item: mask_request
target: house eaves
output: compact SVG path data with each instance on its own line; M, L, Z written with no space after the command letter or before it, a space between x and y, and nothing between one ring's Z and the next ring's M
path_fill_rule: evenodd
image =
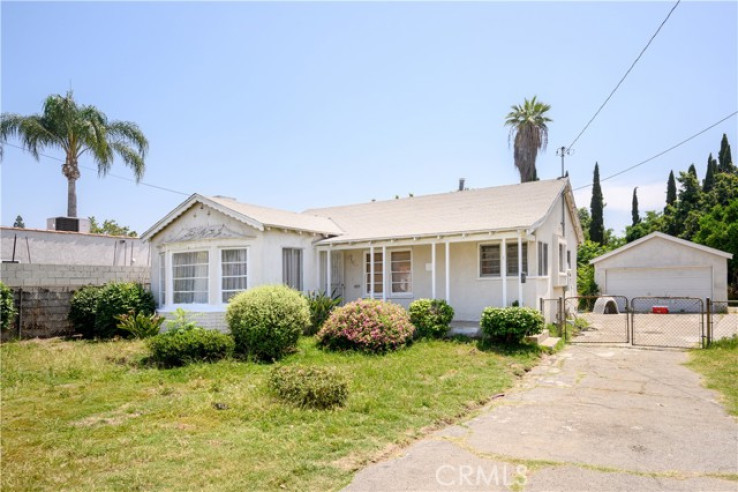
M656 238L660 238L681 245L728 259L732 259L733 255L723 251L669 235L658 231L655 231L639 239L614 250L593 259L588 262L593 265L609 258L611 258L638 246L646 242Z

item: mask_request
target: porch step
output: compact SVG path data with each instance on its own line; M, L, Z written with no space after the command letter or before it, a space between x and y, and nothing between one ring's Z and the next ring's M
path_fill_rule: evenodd
M548 337L543 341L539 343L539 346L549 348L554 348L558 343L561 339L560 337Z
M549 338L549 329L545 329L539 334L529 336L525 338L525 342L530 343L534 343L538 345L542 345L545 340Z

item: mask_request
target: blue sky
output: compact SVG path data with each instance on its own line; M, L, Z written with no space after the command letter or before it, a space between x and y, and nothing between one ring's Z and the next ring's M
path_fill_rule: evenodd
M38 113L46 96L73 88L77 102L96 105L112 119L137 121L151 142L144 182L187 193L223 194L246 202L292 210L449 191L464 177L471 188L519 182L503 120L512 105L534 95L552 106L548 150L538 155L538 176L556 178L561 170L555 148L570 144L616 84L671 8L673 2L644 2L274 3L19 3L2 1L2 112ZM603 178L654 155L738 109L738 2L682 2L623 85L576 145L566 164L574 187L591 184L594 163L598 160ZM726 132L738 157L738 126L734 117L672 152L604 184L606 226L619 231L629 222L632 187L639 186L641 210L662 208L668 171L685 170L694 161L702 178L709 151L716 155L722 134ZM2 225L11 225L19 213L28 227L44 228L46 218L66 213L66 184L57 161L42 157L39 163L22 151L6 145L2 166ZM94 170L83 169L78 186L79 215L113 219L142 233L186 197L110 176L99 180ZM589 206L589 189L576 192L578 206ZM117 162L111 173L132 179L132 173ZM52 149L46 153L61 158L61 151Z

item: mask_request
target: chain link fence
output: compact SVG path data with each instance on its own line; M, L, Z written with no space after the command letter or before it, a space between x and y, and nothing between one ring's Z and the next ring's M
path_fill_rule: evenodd
M683 348L691 348L703 346L707 343L707 334L704 328L704 301L698 298L678 297L636 297L631 300L632 322L632 345Z
M575 343L629 343L629 320L628 299L622 296L581 296L566 298L564 308L564 314L566 327L567 341Z
M708 300L706 310L708 314L707 319L707 335L708 343L726 338L730 338L734 336L738 336L738 300L730 301L714 301Z

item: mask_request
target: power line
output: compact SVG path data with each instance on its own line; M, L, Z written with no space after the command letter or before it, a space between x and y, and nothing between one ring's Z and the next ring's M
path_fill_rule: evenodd
M106 176L111 176L126 181L133 182L137 184L172 193L186 196L190 196L192 194L176 190L140 181L123 176L118 175L111 173L107 173ZM39 153L38 155L61 162L65 162L65 160L57 157L42 153ZM3 141L2 145L7 145L22 150L26 150L24 147ZM98 170L89 166L79 165L79 167L88 170L97 172Z
M679 4L681 0L677 0L667 15L636 58L620 80L596 112L568 147L569 151L589 127L622 84L637 63L646 51Z
M738 110L730 114L718 121L695 134L687 138L663 151L636 164L600 180L602 182L618 176L630 171L659 157L675 149L701 135L725 121L738 114ZM587 188L593 186L590 184L573 189L578 190Z

